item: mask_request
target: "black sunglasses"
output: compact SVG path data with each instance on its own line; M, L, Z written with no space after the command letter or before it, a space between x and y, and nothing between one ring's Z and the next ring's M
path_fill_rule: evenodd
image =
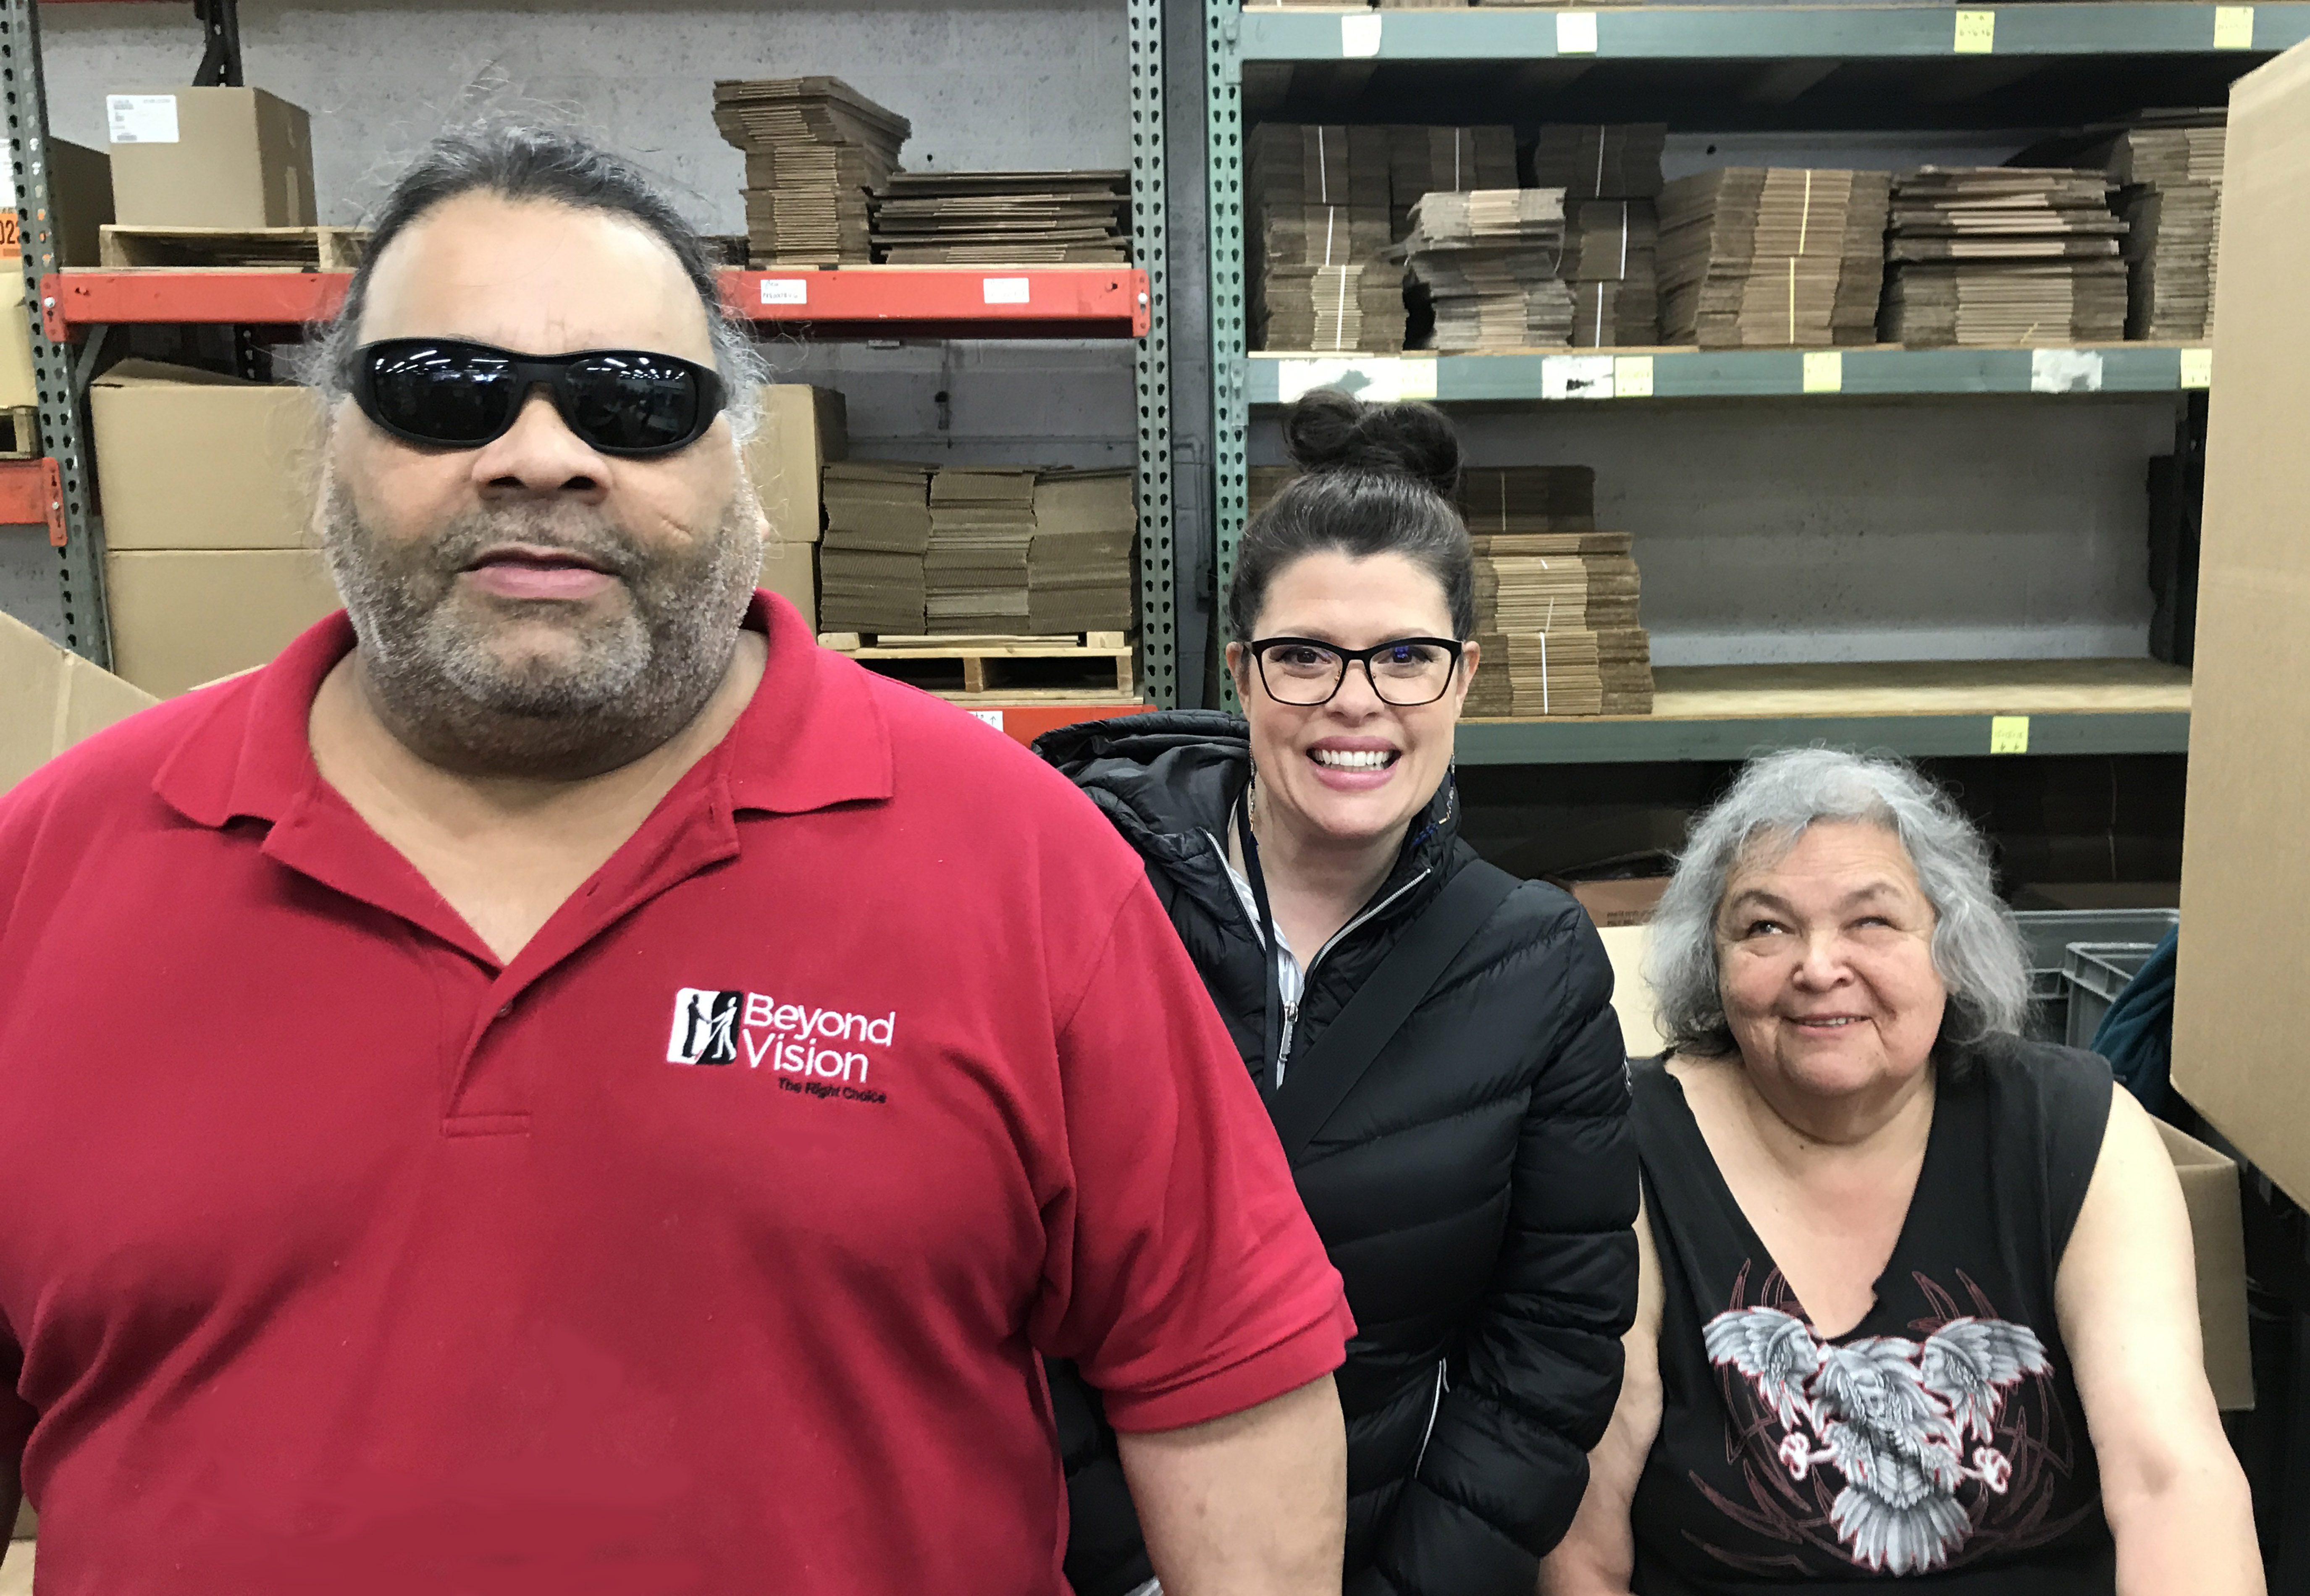
M593 350L551 357L522 354L479 343L450 340L407 338L380 341L359 348L355 356L351 391L364 414L380 429L412 444L447 449L476 449L509 431L534 386L544 386L571 433L603 455L651 458L686 447L703 435L726 403L724 386L714 370L678 357L647 351Z
M1255 662L1264 689L1276 702L1297 707L1316 707L1331 701L1343 684L1350 664L1360 662L1376 698L1396 707L1418 707L1438 700L1448 690L1465 651L1459 640L1430 637L1402 638L1362 649L1348 649L1319 639L1284 636L1255 640L1245 646Z

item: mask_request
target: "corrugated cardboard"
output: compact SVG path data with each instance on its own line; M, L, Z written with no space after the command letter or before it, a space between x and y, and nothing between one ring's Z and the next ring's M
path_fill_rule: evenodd
M13 617L0 612L0 792L7 788L73 744L157 701L153 697L56 645Z
M114 551L107 556L107 582L117 673L152 694L169 696L270 661L299 633L341 605L321 553L312 550L204 551Z
M1669 882L1668 877L1638 878L1576 882L1568 889L1600 929L1640 926L1648 923Z
M142 360L123 360L91 384L91 406L107 545L110 551L302 549L313 546L308 530L318 472L322 408L317 395L301 386L256 384L210 372Z
M2310 893L2310 829L2303 826L2301 791L2310 774L2310 721L2304 685L2310 682L2310 539L2303 535L2304 506L2310 505L2310 452L2302 438L2306 370L2310 370L2310 317L2303 312L2303 271L2310 248L2310 47L2298 46L2240 80L2232 89L2221 228L2219 297L2215 337L2181 893L2182 928L2173 1045L2173 1084L2226 1139L2299 1203L2310 1203L2310 1066L2298 1004Z
M109 159L103 153L62 141L50 140L51 232L63 265L73 266L97 265L99 227L113 219ZM22 273L22 241L13 235L17 216L6 214L7 237L0 239L0 408L38 404L38 390L32 367L30 324L23 310L25 287Z
M313 226L317 221L308 118L304 109L258 89L177 87L118 89L114 94L173 97L177 137L171 142L123 142L117 126L110 146L117 219L123 225L179 226L230 229Z
M792 601L813 633L817 629L817 544L777 540L774 534L765 550L759 585Z
M822 533L821 480L825 462L847 457L847 407L838 391L796 384L779 384L760 388L760 424L744 448L747 465L773 535L793 543L817 543Z
M18 1540L32 1539L36 1531L37 1519L29 1503L23 1503L20 1506L13 1538Z
M2251 1408L2254 1402L2248 1333L2239 1177L2236 1165L2219 1152L2161 1122L2158 1126L2180 1182L2193 1230L2205 1370L2218 1404L2225 1410ZM1640 972L1651 930L1641 925L1604 928L1599 933L1614 972L1613 1004L1629 1057L1648 1057L1660 1052L1664 1045L1657 1028L1655 1002Z

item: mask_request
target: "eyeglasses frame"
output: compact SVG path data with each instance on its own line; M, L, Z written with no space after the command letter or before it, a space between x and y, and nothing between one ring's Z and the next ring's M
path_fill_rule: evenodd
M517 422L530 394L544 386L565 427L595 452L619 458L658 458L693 446L727 408L728 395L718 373L709 367L664 351L636 349L593 349L551 356L530 355L466 339L412 337L377 340L354 350L350 391L365 416L384 432L417 447L448 453L482 448L504 437ZM520 388L502 427L490 437L473 443L447 442L402 429L378 413L372 365L377 351L407 345L429 345L448 351L474 351L503 360ZM636 450L602 445L576 432L570 420L571 396L564 390L572 365L604 356L645 357L687 369L699 383L699 422L689 436L676 442Z
M1331 702L1346 681L1350 665L1361 663L1375 697L1393 707L1420 707L1440 701L1449 690L1465 659L1465 641L1429 636L1411 636L1394 638L1361 649L1350 649L1323 639L1287 635L1253 640L1241 645L1253 659L1264 690L1275 702L1293 707L1317 707ZM1405 704L1388 698L1379 687L1370 662L1378 654L1413 644L1431 645L1449 650L1453 663L1437 693L1430 698ZM1271 649L1284 646L1309 646L1327 652L1341 659L1341 671L1331 692L1323 699L1311 702L1292 701L1276 695L1265 674L1265 655Z

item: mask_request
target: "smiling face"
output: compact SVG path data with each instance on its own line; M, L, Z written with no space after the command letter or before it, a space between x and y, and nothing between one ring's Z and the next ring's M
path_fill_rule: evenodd
M1759 851L1732 872L1717 914L1719 994L1750 1080L1768 1100L1788 1094L1816 1101L1836 1101L1867 1093L1895 1094L1925 1070L1941 1024L1948 992L1931 958L1935 916L1896 832L1873 823L1840 821L1815 823L1786 852Z
M690 447L655 459L604 456L572 433L543 388L532 391L509 431L476 449L419 447L381 431L348 399L334 414L324 522L329 558L360 638L363 671L398 720L426 732L482 714L560 723L577 739L660 721L683 724L725 672L760 563L761 514L745 481L725 417ZM358 336L363 343L403 336L461 339L534 355L621 347L670 353L710 367L716 359L705 310L673 251L639 225L612 216L476 191L439 205L395 239L377 264Z
M1428 705L1402 707L1379 698L1361 665L1350 664L1338 690L1325 705L1303 707L1280 702L1270 693L1245 645L1230 644L1227 655L1250 729L1263 812L1311 841L1343 845L1371 843L1398 832L1437 792L1452 759L1455 726L1478 657L1472 642L1444 697ZM1444 587L1429 571L1408 557L1386 552L1360 559L1330 549L1303 556L1274 572L1254 629L1254 639L1295 636L1356 649L1411 637L1452 638L1455 631Z

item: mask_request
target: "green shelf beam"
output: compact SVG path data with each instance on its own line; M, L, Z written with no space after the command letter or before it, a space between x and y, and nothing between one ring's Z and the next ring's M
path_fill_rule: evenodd
M1965 714L1697 719L1651 718L1464 722L1457 728L1456 758L1466 764L1533 764L1736 761L1769 750L1819 744L1920 757L1984 757L1992 752L1990 716ZM2186 753L2190 716L2182 712L2036 714L2029 717L2028 756Z
M2117 344L2068 350L1855 348L1835 351L1774 350L1574 351L1489 355L1264 354L1244 360L1242 386L1252 406L1277 406L1311 387L1333 386L1376 399L1425 398L1446 403L1637 398L1666 399L2003 395L2168 394L2210 386L2210 353L2166 345Z
M2099 4L2038 3L1963 9L1946 5L1606 6L1570 13L1554 7L1373 11L1254 5L1243 7L1236 48L1243 61L1624 59L1632 60L1844 60L1998 56L2039 56L2210 55L2220 50L2271 54L2310 38L2310 4L2291 0L2250 6L2120 1ZM1959 49L1960 17L1976 18L1994 16L1987 29L1976 21L1963 24L1966 48Z

